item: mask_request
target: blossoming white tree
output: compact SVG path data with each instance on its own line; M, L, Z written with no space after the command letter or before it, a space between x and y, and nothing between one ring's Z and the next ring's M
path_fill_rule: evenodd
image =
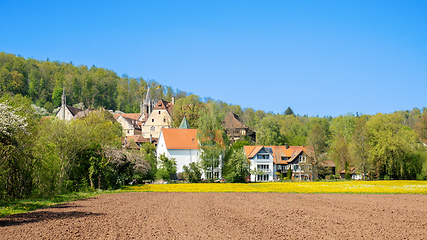
M19 132L22 132L27 133L26 129L27 125L26 118L17 114L18 109L14 109L9 105L7 101L6 102L0 103L0 142L5 143L6 143L13 139L15 134Z

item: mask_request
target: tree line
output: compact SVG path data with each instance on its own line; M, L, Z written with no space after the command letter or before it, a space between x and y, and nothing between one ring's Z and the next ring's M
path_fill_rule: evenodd
M179 98L188 94L177 89L175 90L168 86L162 86L154 80L145 80L142 78L132 78L126 75L120 77L114 72L110 70L93 66L89 68L83 65L75 66L71 63L65 63L57 61L39 61L31 58L27 59L11 54L0 52L0 93L20 94L29 97L35 105L45 108L49 114L56 108L60 106L62 93L64 88L67 98L67 104L82 106L85 108L91 108L104 107L105 109L118 110L125 112L140 112L139 108L141 101L146 94L149 86L151 90L151 94L154 99L164 99L171 102L172 95Z

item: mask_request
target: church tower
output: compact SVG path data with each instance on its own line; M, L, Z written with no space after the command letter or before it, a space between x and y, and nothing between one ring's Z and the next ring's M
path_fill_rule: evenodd
M150 88L149 86L147 92L145 99L143 101L140 106L140 111L141 115L139 119L137 120L141 121L145 121L146 117L147 119L149 115L150 115L152 111L154 106L154 101L151 99Z

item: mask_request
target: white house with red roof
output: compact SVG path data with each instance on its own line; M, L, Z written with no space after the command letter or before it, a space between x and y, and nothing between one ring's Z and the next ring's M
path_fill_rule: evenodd
M252 172L258 169L257 174L251 174L251 181L271 181L276 177L276 173L285 175L290 167L292 170L292 178L305 179L309 178L312 179L316 177L309 171L306 170L310 168L310 159L313 154L313 148L306 146L286 146L244 146L245 153L248 159L251 163L251 168Z
M183 174L183 166L188 165L193 162L201 162L201 151L199 148L199 143L197 135L198 129L180 129L162 128L159 138L156 151L157 151L157 158L163 154L169 158L174 158L177 164L177 170L178 178L182 172ZM219 160L220 164L219 166L213 169L213 176L218 179L222 179L221 167L222 169L222 155ZM202 179L210 178L212 170L208 170L206 171L202 171Z
M174 129L162 128L161 131L157 146L157 158L163 154L169 158L174 158L177 164L177 171L178 175L183 172L183 166L188 165L193 162L200 162L200 156L198 143L197 136L197 129Z
M252 182L269 181L273 181L274 179L273 152L271 148L262 146L244 146L244 150L248 159L250 162L250 171L251 169L250 181Z

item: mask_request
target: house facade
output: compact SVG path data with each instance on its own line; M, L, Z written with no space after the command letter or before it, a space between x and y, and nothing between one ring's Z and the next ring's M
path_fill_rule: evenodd
M292 178L299 179L313 179L317 177L313 172L311 161L312 151L312 147L302 146L244 146L244 150L247 157L251 164L251 172L250 181L272 181L277 179L281 176L286 176L288 169L291 168L292 172Z
M159 100L155 106L153 107L152 111L142 126L142 134L144 138L159 138L161 130L165 128L172 128L172 119L173 103L170 103L164 100Z
M131 113L125 114L127 113L123 113L121 114L117 114L113 117L117 120L116 121L120 123L122 127L124 135L127 136L141 135L142 131L141 130L142 122L138 120L140 116L140 114L136 113Z
M178 178L183 172L183 166L188 165L193 162L200 162L200 155L198 147L197 134L197 129L162 129L159 138L156 151L157 153L157 160L163 154L169 158L175 158L177 165L177 172Z
M256 142L256 132L251 129L244 124L235 113L229 112L229 113L225 118L222 124L226 132L226 133L230 140L230 143L234 143L235 141L247 139L252 142Z
M197 138L197 129L181 129L163 128L161 130L156 150L157 154L157 160L163 154L169 158L174 158L177 164L177 175L179 179L182 178L183 168L184 165L188 165L193 162L201 162L201 152L199 148L199 142ZM213 174L217 178L222 178L221 171L221 164L218 168L214 168ZM202 179L206 179L210 177L211 172L202 171Z
M258 146L244 146L244 150L247 157L250 162L250 172L251 170L250 180L251 182L270 181L274 181L274 165L273 167L274 158L272 149L270 147Z

